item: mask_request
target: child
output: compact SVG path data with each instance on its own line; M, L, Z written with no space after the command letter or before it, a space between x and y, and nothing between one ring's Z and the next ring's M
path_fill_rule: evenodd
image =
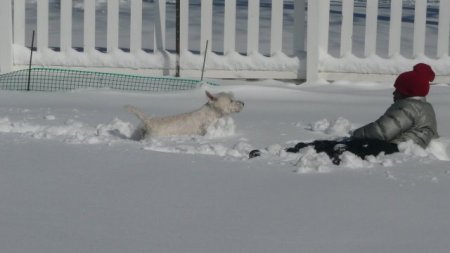
M393 93L393 98L394 102L380 118L375 121L353 131L350 138L342 140L317 140L312 142L306 143L301 142L293 147L286 149L286 151L295 153L308 146L313 146L317 152L325 152L330 158L334 164L338 165L341 162L339 156L345 151L351 152L363 159L369 155L377 155L383 152L386 154L391 154L399 151L397 144L411 140L411 141L425 149L432 139L438 137L437 128L437 124L434 110L431 104L425 100L430 88L430 82L434 80L435 74L429 65L423 63L419 63L413 67L412 71L405 72L399 75L394 84L395 90ZM249 157L252 158L260 155L260 150L254 150L250 152Z

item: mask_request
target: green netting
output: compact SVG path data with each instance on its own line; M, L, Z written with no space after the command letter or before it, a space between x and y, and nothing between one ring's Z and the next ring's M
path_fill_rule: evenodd
M200 86L201 82L197 80L181 78L167 77L152 77L133 75L87 71L65 69L45 68L32 68L31 71L28 69L20 70L0 75L0 89L7 90L52 91L58 91L71 90L83 88L106 88L130 91L163 92L195 89ZM217 85L213 83L207 82L208 84Z

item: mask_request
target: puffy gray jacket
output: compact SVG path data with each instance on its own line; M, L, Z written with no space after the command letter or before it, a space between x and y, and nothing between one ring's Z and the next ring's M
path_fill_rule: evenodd
M389 107L385 113L377 120L357 129L353 132L352 137L357 138L363 138L383 140L396 144L410 140L424 148L426 148L432 139L438 137L437 128L437 124L434 110L431 104L426 101L425 97L408 97L397 101Z

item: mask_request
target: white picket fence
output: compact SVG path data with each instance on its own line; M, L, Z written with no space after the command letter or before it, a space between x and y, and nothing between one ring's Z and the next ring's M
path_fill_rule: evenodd
M54 50L55 45L49 47L49 38L55 29L49 22L50 17L49 4L56 4L48 0L36 0L36 51L33 57L33 65L54 66L71 68L157 75L174 75L178 61L181 76L198 77L202 68L204 54L206 54L206 64L205 77L222 78L260 78L305 79L312 83L320 79L336 80L343 79L380 80L392 80L398 73L406 70L419 61L431 64L438 74L437 81L450 82L449 34L450 20L450 0L431 1L423 0L410 1L407 10L403 0L338 0L272 0L270 4L270 25L268 35L261 32L261 6L265 0L247 0L246 30L237 28L237 12L242 11L235 0L223 0L223 17L217 16L213 9L214 0L202 0L198 19L200 30L190 24L193 20L192 4L196 0L181 0L180 25L180 57L168 48L169 28L166 23L169 18L166 0L154 0L152 4L153 17L153 43L142 45L149 38L145 33L148 24L144 24L143 5L150 3L139 0L129 0L130 13L127 50L121 50L119 35L120 7L123 1L107 0L106 41L105 51L99 50L98 40L99 30L96 26L98 11L96 1L84 0L83 5L83 35L82 50L74 50L73 35L73 5L76 0L60 0L59 49ZM0 29L2 33L0 40L0 73L28 67L30 43L26 41L26 6L31 4L24 0L0 0ZM213 37L218 18L222 19L221 48L211 46L219 40ZM246 50L237 49L237 30L245 30ZM340 26L339 34L330 34L330 22ZM266 53L260 48L261 40L268 40L270 47ZM404 44L412 43L412 52L405 52ZM380 37L380 29L388 29L388 36ZM429 36L428 29L437 29L436 36ZM285 22L287 14L292 20L288 27ZM401 19L412 15L413 21L408 22ZM290 49L286 51L286 39L290 40ZM193 45L192 41L198 41L199 45ZM328 45L337 41L338 45ZM210 46L205 48L207 40ZM365 21L356 20L362 17Z
M365 80L392 81L398 73L409 70L415 64L419 62L431 64L437 75L435 82L450 82L449 32L450 22L450 0L416 0L412 1L392 0L341 0L340 17L330 20L330 0L308 1L308 14L314 14L308 17L307 80L315 80L319 79L336 80L342 79L349 80ZM330 52L329 43L329 36L340 36L338 50L337 52ZM337 22L341 25L340 34L330 35L329 26L331 22ZM362 17L364 18L364 26L357 26L354 19ZM356 49L357 45L363 48ZM383 37L383 33L389 35Z

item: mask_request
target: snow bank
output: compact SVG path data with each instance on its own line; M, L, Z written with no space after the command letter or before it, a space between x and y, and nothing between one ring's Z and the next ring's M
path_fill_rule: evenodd
M396 55L388 58L384 58L377 55L373 55L362 58L351 54L340 58L334 57L330 54L322 53L320 59L320 70L325 72L348 73L375 74L397 75L399 73L411 70L413 66L419 62L423 62L432 66L437 75L450 75L450 61L448 56L444 56L437 59L431 58L424 56L417 58L411 59L400 55Z
M52 139L59 140L65 143L76 144L97 144L104 143L109 144L121 139L127 139L132 130L132 124L125 122L115 118L111 123L105 125L100 123L97 127L90 126L82 122L72 119L67 120L63 125L42 125L30 123L25 120L21 121L12 121L7 118L0 118L0 133L17 134L21 136L39 139ZM50 121L57 119L54 115L49 115L44 118Z
M116 118L107 124L100 124L95 127L73 119L66 120L63 125L43 125L31 123L26 120L12 121L6 117L0 118L0 133L9 134L15 134L27 138L44 139L55 140L70 144L105 144L110 145L116 143L132 142L132 137L135 127L130 123ZM234 158L248 158L248 153L251 149L251 145L246 142L245 138L240 139L237 143L227 143L226 138L235 135L236 126L232 117L227 117L219 120L209 127L205 136L187 136L179 137L157 138L146 140L140 142L144 150L148 150L161 152L176 153L211 155ZM57 118L53 115L48 115L43 118L48 121L53 121Z

